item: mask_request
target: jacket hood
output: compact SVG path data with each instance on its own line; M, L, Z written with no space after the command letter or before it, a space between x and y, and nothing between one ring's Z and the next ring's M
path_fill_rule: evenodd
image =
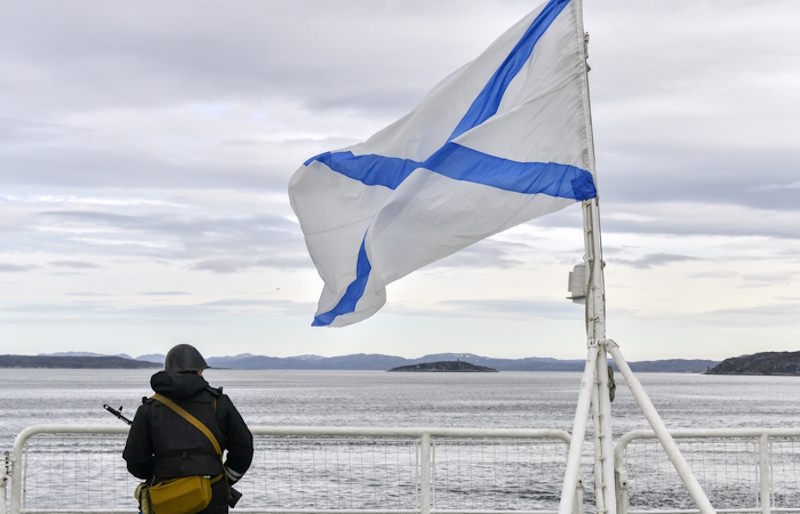
M164 395L174 400L179 400L189 398L206 389L210 385L203 377L193 373L178 373L163 371L159 371L152 376L150 381L152 389L156 392Z

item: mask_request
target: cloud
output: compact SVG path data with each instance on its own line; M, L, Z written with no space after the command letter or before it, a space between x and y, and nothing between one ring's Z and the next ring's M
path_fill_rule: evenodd
M529 299L498 299L487 298L483 299L455 300L442 301L437 304L436 315L461 316L473 316L502 317L526 319L574 319L583 317L583 307L564 300L558 302Z
M79 145L71 146L44 147L36 146L21 148L8 147L0 152L0 162L4 163L0 174L0 185L7 187L21 187L92 188L96 190L107 188L179 188L191 183L192 187L236 187L259 190L285 189L285 183L251 163L220 163L207 161L183 162L167 159L153 154L152 150L131 148L86 148Z
M759 187L760 190L767 191L778 191L787 190L800 189L800 181L793 181L793 182L778 184L765 184Z
M687 274L687 278L692 279L731 279L740 275L737 272L728 270L713 270L709 271L705 271Z
M259 307L282 305L286 305L290 303L282 300L270 300L235 298L227 298L225 299L217 300L200 304L201 307L219 308Z
M665 265L676 262L683 262L688 261L697 260L699 258L685 255L657 253L655 254L651 254L635 259L628 259L617 257L614 259L614 263L641 269L650 269L659 266Z
M772 285L779 284L791 285L800 273L796 272L778 271L773 271L771 272L766 272L744 273L741 274L741 279L751 283L752 286Z
M748 147L747 142L733 136L722 145L709 142L699 134L690 141L674 141L646 131L640 137L653 138L645 141L631 141L629 136L620 136L619 141L613 141L605 153L605 164L599 168L600 192L607 203L622 204L672 203L735 205L761 210L800 210L800 205L796 200L796 190L792 188L764 187L774 183L789 183L796 178L797 170L796 163L800 153L794 146L774 149Z
M313 305L265 299L249 274L263 274L267 282L291 280L314 301L319 283L285 195L290 174L310 155L361 141L410 110L435 83L480 53L498 35L532 8L528 2L468 0L374 2L244 1L225 6L211 1L131 4L83 3L55 0L44 5L14 0L0 3L1 97L9 98L0 121L0 270L7 285L1 313L43 321L91 319L91 326L131 317L144 332L151 322L216 322L243 312L300 313L305 320ZM639 2L586 3L595 148L605 250L621 284L637 269L651 270L654 282L682 261L695 278L715 279L735 290L745 284L753 309L721 310L713 297L692 309L709 313L703 322L720 328L752 318L755 326L786 325L798 316L790 290L800 250L800 203L797 198L800 69L789 65L798 52L795 26L800 4L785 0L712 2L643 0ZM534 273L530 258L573 264L582 251L581 211L577 206L537 220L431 265L423 275L447 282L446 268L489 270L494 277ZM525 318L535 312L558 319L583 316L581 306L524 297L530 285L501 278L503 299L473 299L421 307L387 304L387 310L435 320L460 316ZM666 319L687 324L651 304L648 331ZM14 293L22 282L34 283L28 310ZM618 295L615 314L634 308ZM696 296L692 279L679 294ZM121 296L143 305L119 305ZM723 258L737 267L717 269ZM546 288L552 277L534 276ZM129 286L131 276L149 278Z
M793 139L798 129L800 106L789 99L790 91L800 89L800 69L784 65L797 50L797 41L792 41L791 16L798 14L798 6L788 1L769 1L769 9L745 2L660 2L647 0L617 11L621 4L597 6L586 4L586 25L591 35L590 50L592 101L601 196L606 204L701 203L744 206L761 210L777 209L797 211L799 205L791 188L769 186L796 183L799 150Z
M797 221L799 213L793 209L761 209L735 204L720 204L699 202L675 202L664 200L652 203L623 203L606 201L605 197L601 197L601 221L604 234L613 233L647 235L678 235L752 237L768 237L791 240L800 238L800 225ZM544 227L583 227L580 210L564 210L533 221L534 225Z
M196 268L233 271L243 266L275 266L308 267L308 259L304 257L302 239L294 222L273 214L259 214L237 217L212 217L201 214L191 215L166 211L138 211L135 215L104 211L59 210L39 212L37 217L43 220L42 227L54 227L65 236L63 243L87 252L135 254L184 260L213 256L218 258L201 260ZM244 255L271 255L263 258L241 257Z
M201 261L193 265L191 269L210 271L217 273L235 273L243 270L252 267L252 263L244 260L230 259L215 259L213 260L209 260Z
M474 55L473 49L443 44L449 37L440 30L441 21L457 4L434 6L424 2L405 2L370 8L370 24L362 23L363 7L353 3L295 2L243 2L230 9L208 2L176 2L166 6L113 6L101 4L77 6L57 1L50 4L46 14L18 3L6 3L0 13L6 21L0 48L15 48L2 56L16 79L12 84L27 83L36 87L22 93L18 101L27 108L52 109L126 104L136 106L178 101L257 97L268 95L300 96L315 108L350 106L384 110L415 101L428 88L437 58L452 52L450 70ZM459 33L465 41L477 19L450 18L450 26L461 26ZM427 10L428 18L414 19L408 14L414 5ZM481 34L481 40L469 47L489 41L500 32L500 26L492 33ZM414 21L413 37L409 37L409 28L399 20ZM318 41L326 41L327 51L324 55L318 49ZM309 70L313 70L322 80L310 79ZM371 66L352 66L370 60ZM374 55L384 55L384 60L374 60Z
M98 323L116 320L142 320L159 321L202 320L209 316L218 316L233 315L257 312L264 314L307 315L311 309L310 304L279 299L225 298L209 302L185 302L181 303L132 305L128 303L116 303L96 300L91 299L66 302L45 302L10 305L0 313L0 319L9 320L21 320L40 319L52 322L87 320Z
M24 272L34 270L38 268L38 266L32 265L26 265L6 263L0 263L0 272L11 273Z
M297 255L288 256L275 256L257 259L240 258L222 259L212 259L199 261L192 265L191 269L197 270L210 271L217 273L235 273L257 268L274 268L283 270L296 269L308 269L312 268L312 263L310 259L304 255Z
M719 309L712 310L691 316L692 320L698 323L716 325L727 327L751 327L755 326L768 327L797 325L796 321L800 315L800 302L787 302L785 303L776 303L733 308Z
M81 261L65 260L61 260L59 261L50 261L48 264L52 266L61 268L80 269L96 269L102 267L90 262Z
M62 123L5 117L0 116L0 137L6 145L39 146L44 143L51 143L62 142L75 134L84 134L90 131L86 128Z

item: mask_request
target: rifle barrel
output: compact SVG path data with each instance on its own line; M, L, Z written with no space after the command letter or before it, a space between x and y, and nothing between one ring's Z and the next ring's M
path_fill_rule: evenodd
M115 416L129 425L133 424L131 420L127 418L118 410L113 408L107 404L103 404L103 408Z

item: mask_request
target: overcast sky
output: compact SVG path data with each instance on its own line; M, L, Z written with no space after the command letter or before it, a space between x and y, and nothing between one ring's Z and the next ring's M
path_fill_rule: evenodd
M388 286L388 305L367 321L340 329L310 327L322 283L312 265L285 191L290 174L309 156L358 142L406 113L439 80L480 53L499 34L538 5L536 1L285 1L245 2L3 1L0 5L0 337L0 353L35 353L74 350L137 355L165 351L180 341L194 344L207 355L384 353L412 357L435 352L468 352L497 357L547 356L578 359L585 355L584 309L565 300L568 271L582 259L583 245L579 205L503 233ZM631 361L658 358L723 358L762 350L800 350L800 40L796 35L800 1L587 0L584 11L589 47L590 79L606 267L608 331Z

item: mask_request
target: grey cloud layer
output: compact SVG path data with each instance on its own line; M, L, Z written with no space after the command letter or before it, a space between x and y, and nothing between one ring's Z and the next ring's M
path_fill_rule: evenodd
M234 187L280 190L303 154L270 171L274 159L265 154L261 163L206 161L180 163L139 147L93 147L73 135L91 133L93 127L71 126L54 115L122 108L166 108L175 104L237 102L246 106L266 97L269 105L288 100L333 120L351 110L399 118L442 77L471 58L504 27L531 7L520 2L491 7L502 20L483 30L477 22L486 5L476 2L413 3L403 2L370 5L368 18L361 2L241 2L225 7L213 2L129 5L94 2L3 3L0 55L7 71L0 80L0 91L16 102L5 109L17 115L0 120L0 131L13 146L0 151L0 183L6 186L23 184L53 187L177 187L190 182L196 187ZM767 209L798 210L798 189L780 187L797 181L800 150L788 134L797 133L800 114L790 92L800 86L800 70L785 61L796 46L790 32L775 29L766 34L754 20L785 27L796 4L773 1L769 9L742 2L645 2L586 7L586 26L593 33L590 61L601 194L611 203L695 201L734 204ZM440 30L445 18L453 33L449 35ZM280 146L269 152L279 157Z
M408 27L391 22L403 17L407 2L370 9L373 23L364 24L363 4L285 1L271 2L241 2L228 6L214 2L189 2L124 4L55 2L34 5L24 2L5 2L0 10L3 23L0 38L3 59L15 70L0 86L18 89L18 101L29 108L82 109L125 105L136 106L197 100L208 101L261 97L266 94L289 97L302 96L304 102L315 107L347 105L391 110L391 106L415 100L426 88L426 76L418 80L396 80L399 75L422 75L413 60L392 58L401 55L397 41L423 52L428 40L445 38L431 29L437 25L435 17L426 24L416 24L412 37ZM354 62L373 60L376 54L386 56L369 66L353 66ZM308 80L311 69L326 80ZM324 40L329 53L321 54L317 46ZM25 84L37 86L27 91L18 87ZM370 45L354 44L369 37ZM443 10L428 6L442 16ZM383 82L376 84L376 77L383 77Z
M209 314L249 310L309 316L310 304L233 297L216 289L244 271L301 271L315 278L299 230L290 213L285 189L290 175L309 155L354 143L406 113L438 81L482 51L500 33L535 6L531 2L470 0L373 2L355 1L118 2L57 0L39 3L13 0L0 3L0 249L0 273L7 282L35 277L44 282L55 273L81 273L60 303L55 293L38 304L5 300L15 306L6 317L187 319L194 322ZM620 236L714 236L747 240L729 253L750 250L753 237L769 241L757 250L787 263L799 254L800 103L795 100L800 86L800 50L795 27L800 5L792 1L617 0L585 3L585 26L591 34L590 55L593 117L604 233ZM107 273L123 259L172 263L194 279L174 284L151 283L132 293L143 301L142 307L127 307L101 283L82 282L84 275ZM545 316L551 319L581 318L581 308L562 301L476 300L441 303L437 315ZM446 267L521 268L540 241L514 242L493 238L431 266L434 273ZM618 268L651 270L712 259L687 249L640 248L607 252ZM796 306L783 304L751 310L723 309L709 313L702 321L723 326L731 319L768 324L773 317L796 318ZM563 260L571 265L582 250L580 210L575 207L533 222L540 228L576 227L575 251ZM782 274L712 270L693 276L759 285L785 280ZM414 307L388 305L397 312Z
M251 256L240 261L238 268L254 266L271 266L295 268L309 266L310 262L303 254L302 240L295 223L277 216L266 214L229 218L202 216L197 215L190 217L161 211L131 215L92 211L44 211L37 215L47 225L59 226L63 229L87 227L100 231L99 237L112 241L116 239L127 240L134 236L141 236L143 240L164 243L162 246L140 246L137 251L127 247L122 252L177 259L194 259L219 255ZM74 249L96 252L104 248L89 241L82 244L72 239ZM203 261L195 268L222 271L221 267L207 264L214 261ZM67 231L66 239L72 237Z

